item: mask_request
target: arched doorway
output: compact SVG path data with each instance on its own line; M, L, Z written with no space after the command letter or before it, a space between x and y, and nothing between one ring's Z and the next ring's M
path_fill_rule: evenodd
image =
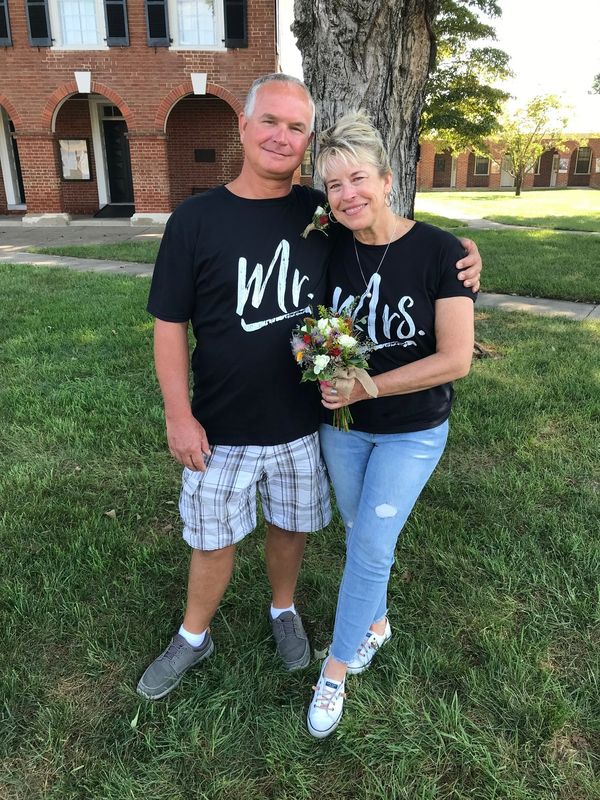
M103 95L93 93L89 94L75 94L66 99L55 113L54 130L61 158L63 211L73 214L93 215L99 217L131 217L135 210L127 125L120 108Z
M215 95L208 94L199 96L187 95L177 102L171 110L166 125L172 208L191 195L230 181L238 175L242 165L243 153L239 139L237 114L229 104Z

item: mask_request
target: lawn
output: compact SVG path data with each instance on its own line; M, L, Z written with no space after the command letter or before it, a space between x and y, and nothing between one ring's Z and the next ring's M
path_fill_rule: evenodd
M466 219L477 217L508 224L581 231L600 231L600 190L571 189L549 190L524 191L520 197L515 197L514 192L455 192L457 191L417 193L416 200L416 210L433 211L439 214L452 212L452 216L464 217Z
M484 260L483 291L592 302L600 302L600 237L575 236L553 231L520 231L516 230L494 231L460 228L458 221L419 211L417 219L449 229L456 235L469 237L477 242ZM97 258L154 263L159 245L158 241L148 242L126 242L110 245L86 245L39 249L38 252L86 258Z
M0 265L2 436L0 440L2 660L1 664L0 797L15 800L283 800L389 798L405 800L599 800L600 718L598 677L600 548L598 538L598 352L600 325L487 311L478 315L478 339L498 356L476 362L470 376L459 384L449 448L401 540L389 595L395 636L369 672L348 682L347 712L332 739L317 744L304 730L304 716L319 664L292 675L278 669L265 621L268 598L260 530L241 545L232 584L213 624L217 654L164 701L148 704L134 693L137 677L179 624L187 570L188 549L180 542L176 503L180 472L166 454L160 399L151 368L151 321L143 311L148 283L139 279ZM315 647L323 649L330 635L344 546L339 522L310 541L297 598Z

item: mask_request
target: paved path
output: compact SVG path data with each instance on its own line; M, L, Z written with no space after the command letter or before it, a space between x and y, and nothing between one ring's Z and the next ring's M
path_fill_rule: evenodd
M28 264L51 267L64 267L78 271L133 275L137 277L151 277L153 265L93 259L83 259L24 252L27 247L101 243L149 239L160 239L164 226L154 226L138 229L130 226L128 222L124 225L75 225L51 227L35 227L31 230L15 225L6 226L0 222L0 263ZM600 320L600 305L481 292L477 304L478 308L492 307L507 311L519 311L542 315L560 316L575 320Z

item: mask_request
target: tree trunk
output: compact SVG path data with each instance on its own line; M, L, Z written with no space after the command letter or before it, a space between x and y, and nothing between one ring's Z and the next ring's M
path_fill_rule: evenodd
M344 113L361 108L367 111L382 134L388 149L394 175L397 196L396 211L412 218L414 206L419 125L427 77L435 57L435 42L431 27L439 6L439 0L294 0L295 21L292 27L302 56L305 81L313 96L316 106L316 131L324 130Z
M515 178L515 196L519 197L521 193L521 189L523 181L523 172L518 169Z

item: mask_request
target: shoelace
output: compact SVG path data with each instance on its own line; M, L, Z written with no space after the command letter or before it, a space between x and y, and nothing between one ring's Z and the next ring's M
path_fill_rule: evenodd
M184 642L172 640L169 645L167 649L164 653L164 658L168 660L176 660L179 654L184 646Z
M336 695L344 698L348 697L344 691L340 692L340 687L334 689L325 685L325 680L321 680L317 685L312 686L313 691L317 692L317 694L313 701L317 707L328 711L332 711L334 707L334 700L336 699Z
M363 658L367 657L368 653L368 649L372 649L376 650L379 648L379 644L375 638L375 635L372 631L360 644L357 652L359 657Z

